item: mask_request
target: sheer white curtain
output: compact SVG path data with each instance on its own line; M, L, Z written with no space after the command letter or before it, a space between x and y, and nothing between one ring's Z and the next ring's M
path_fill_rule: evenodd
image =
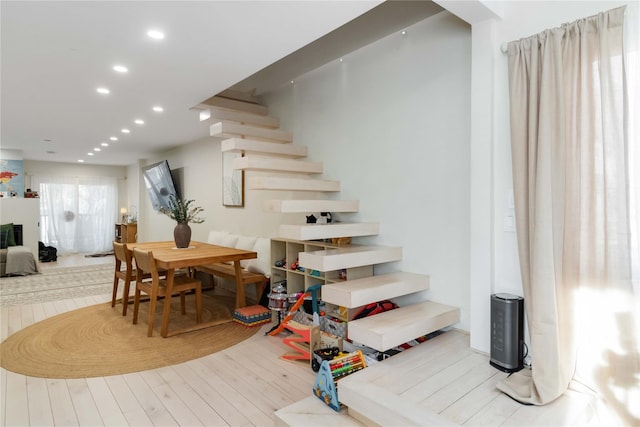
M498 387L521 402L535 404L549 403L567 390L572 381L578 381L599 393L626 423L637 424L640 420L640 351L638 336L638 287L633 284L633 271L638 272L637 233L638 172L637 95L638 71L631 71L634 47L623 43L624 7L570 23L509 44L508 50L512 156L518 242L527 315L531 340L532 370L511 375ZM624 26L637 24L629 19Z
M78 252L83 253L96 253L111 250L114 233L114 225L118 217L118 183L116 178L104 177L79 177L43 176L33 175L32 180L32 186L38 187L40 196L40 239L46 244L56 247L59 254Z

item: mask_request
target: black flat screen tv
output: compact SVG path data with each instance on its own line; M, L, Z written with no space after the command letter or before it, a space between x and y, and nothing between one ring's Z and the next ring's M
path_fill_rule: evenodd
M142 172L147 190L154 210L159 211L164 208L171 209L170 198L171 196L179 198L175 185L168 162L169 161L165 160L157 163L142 167Z

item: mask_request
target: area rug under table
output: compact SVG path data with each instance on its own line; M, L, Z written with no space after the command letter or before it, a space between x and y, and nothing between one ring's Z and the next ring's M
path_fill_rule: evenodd
M110 302L78 309L49 318L16 332L0 344L0 366L10 371L28 376L48 378L75 378L98 377L129 373L172 365L208 355L236 344L254 335L260 328L250 328L231 321L212 327L164 338L160 336L161 315L164 304L160 302L157 307L153 337L147 337L148 303L141 303L138 324L132 325L133 303L126 318L121 315L121 304L112 309ZM235 297L203 294L203 321L208 322L226 318L231 319ZM187 295L187 314L181 316L179 298L174 298L169 331L195 325L194 295Z

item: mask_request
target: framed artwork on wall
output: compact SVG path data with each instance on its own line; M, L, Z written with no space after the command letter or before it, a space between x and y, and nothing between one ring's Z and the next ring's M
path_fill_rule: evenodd
M3 197L23 197L25 189L24 184L24 171L23 160L4 160L0 160L0 194Z
M233 165L236 158L242 157L242 155L238 153L229 153L226 152L222 153L223 193L223 206L234 207L244 207L244 171L234 169Z

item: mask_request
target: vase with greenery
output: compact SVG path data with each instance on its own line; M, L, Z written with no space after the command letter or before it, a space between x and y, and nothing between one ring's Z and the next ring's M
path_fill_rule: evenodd
M191 229L188 223L201 223L205 220L199 215L205 210L199 206L193 206L194 200L183 200L170 195L169 203L170 207L168 208L161 208L161 212L177 222L177 224L174 230L174 238L177 248L188 248L191 237Z

